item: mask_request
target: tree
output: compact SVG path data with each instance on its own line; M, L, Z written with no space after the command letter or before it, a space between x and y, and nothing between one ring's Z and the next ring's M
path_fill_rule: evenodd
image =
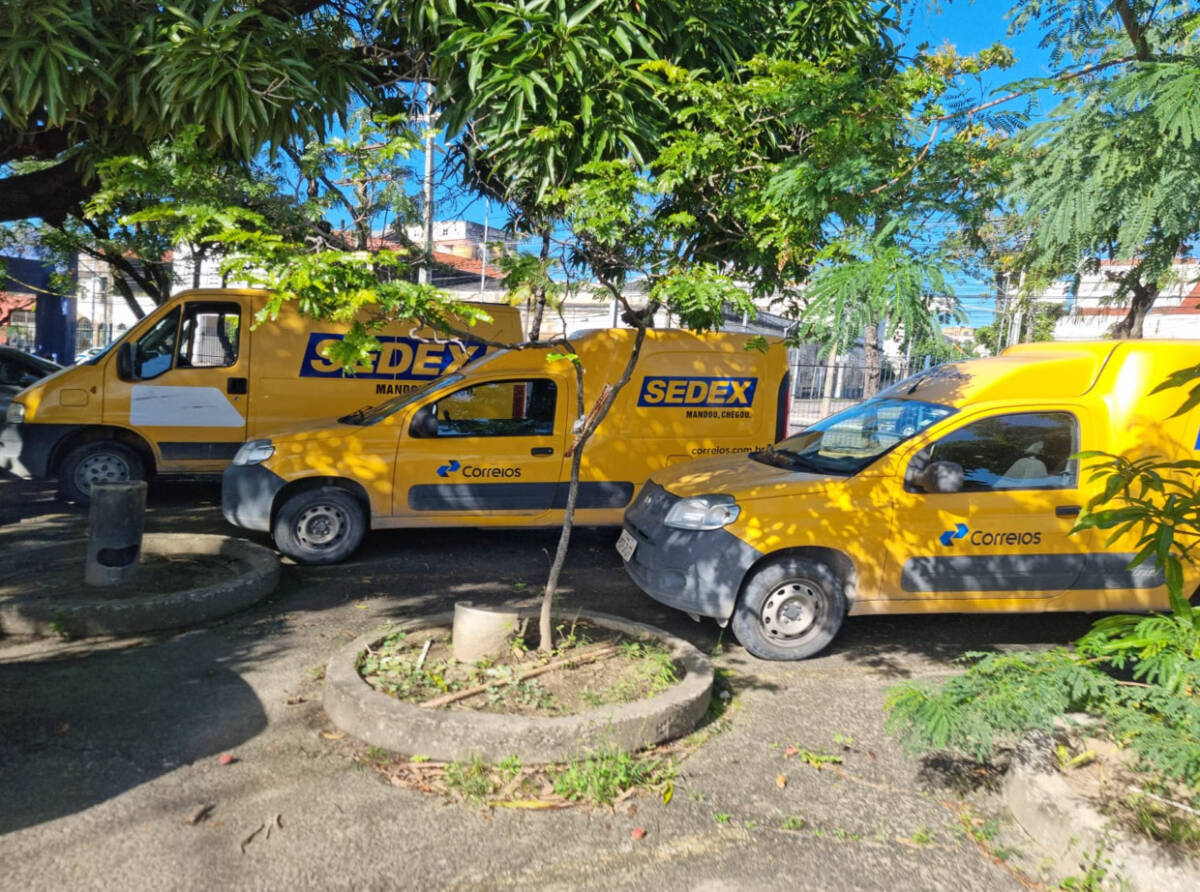
M60 225L95 193L98 165L117 155L147 155L151 147L176 137L191 124L200 127L205 147L224 159L251 159L264 145L277 146L292 136L324 132L333 119L343 115L353 97L368 95L380 79L357 39L355 13L370 11L361 5L319 0L184 0L169 5L140 0L8 0L0 13L0 222L38 218Z
M1024 89L1050 88L1061 100L1047 121L1030 127L1019 139L1022 162L1016 166L1009 198L1021 208L1035 233L1031 246L1034 262L1058 275L1071 276L1076 287L1085 273L1100 273L1115 286L1113 301L1130 304L1127 315L1110 330L1113 337L1141 337L1144 317L1172 273L1173 260L1188 251L1200 230L1200 155L1194 149L1200 134L1200 69L1194 7L1185 2L1152 3L1147 0L1093 0L1083 3L1050 0L1015 8L1015 27L1041 26L1062 67L1053 79L1030 82ZM1108 266L1113 260L1128 262L1128 268Z

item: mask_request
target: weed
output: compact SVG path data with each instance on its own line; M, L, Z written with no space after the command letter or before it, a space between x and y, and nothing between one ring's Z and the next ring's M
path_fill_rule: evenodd
M625 790L636 787L653 788L671 782L675 774L674 766L666 759L643 757L610 749L606 749L585 758L569 762L553 780L554 791L568 800L586 800L605 805L610 804Z
M839 732L834 734L834 742L846 749L852 749L854 741L852 735L844 735Z
M457 792L471 802L481 803L494 792L496 786L491 769L481 758L477 757L471 760L450 762L446 768L446 782L448 788Z
M1152 794L1143 792L1132 795L1128 801L1134 825L1139 831L1152 839L1178 846L1190 853L1200 852L1200 818L1186 810L1195 808L1197 797L1193 797L1192 806L1172 803Z
M825 765L834 765L843 763L843 758L838 755L828 754L790 745L784 752L784 758L795 756L812 767L819 769Z
M757 822L753 820L748 820L744 822L745 829L754 830L757 826Z
M911 836L911 841L918 845L930 845L933 841L933 836L929 829L924 825Z
M517 776L522 771L522 764L520 759L514 755L510 755L504 759L496 766L502 777L506 782Z
M605 703L605 698L600 694L594 691L588 690L580 691L580 699L588 706L594 708L601 706Z
M1109 859L1104 856L1103 846L1098 846L1094 852L1085 853L1084 860L1080 862L1080 866L1084 871L1082 875L1067 877L1060 884L1060 889L1070 892L1103 892L1111 863Z
M51 633L56 636L64 639L70 637L70 633L68 627L68 618L66 614L62 612L56 612L49 622L48 627Z
M387 760L387 752L380 747L371 745L366 748L364 756L369 763L379 763Z
M311 667L307 670L311 679L315 681L320 681L324 680L326 671L326 664L319 664L319 665Z
M795 831L800 831L805 829L807 825L805 819L796 815L787 815L782 819L780 827L782 830Z
M714 820L719 824L730 824L732 817L729 813L719 812L713 815Z

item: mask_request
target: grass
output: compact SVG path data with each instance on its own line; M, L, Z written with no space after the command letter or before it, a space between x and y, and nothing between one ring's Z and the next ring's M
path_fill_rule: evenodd
M604 805L610 804L627 790L657 788L672 782L675 775L674 767L670 760L607 750L569 763L559 771L553 782L555 793L570 801L587 801Z
M622 753L615 750L606 750L559 765L524 766L517 756L510 756L492 765L479 758L448 763L444 767L430 766L427 773L412 760L383 767L384 773L394 778L398 767L416 777L414 786L476 804L515 807L552 807L576 803L608 806L637 792L659 792L665 804L672 798L675 767L671 760L644 753Z

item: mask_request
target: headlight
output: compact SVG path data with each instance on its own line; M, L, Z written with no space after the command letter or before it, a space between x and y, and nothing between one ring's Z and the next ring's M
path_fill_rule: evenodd
M695 530L714 530L719 529L733 522L739 516L740 510L733 497L726 495L711 495L694 498L683 499L671 507L664 521L666 526L682 529Z
M5 419L7 423L14 424L23 423L26 412L26 408L24 404L15 401L10 403L7 409Z
M244 443L237 452L233 460L233 464L239 466L258 464L270 458L274 453L274 447L270 439L256 439Z

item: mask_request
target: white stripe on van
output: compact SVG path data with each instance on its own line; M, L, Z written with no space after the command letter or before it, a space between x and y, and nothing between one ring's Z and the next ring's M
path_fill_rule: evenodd
M130 423L135 426L219 427L243 427L246 421L220 390L215 387L134 385L131 389Z

